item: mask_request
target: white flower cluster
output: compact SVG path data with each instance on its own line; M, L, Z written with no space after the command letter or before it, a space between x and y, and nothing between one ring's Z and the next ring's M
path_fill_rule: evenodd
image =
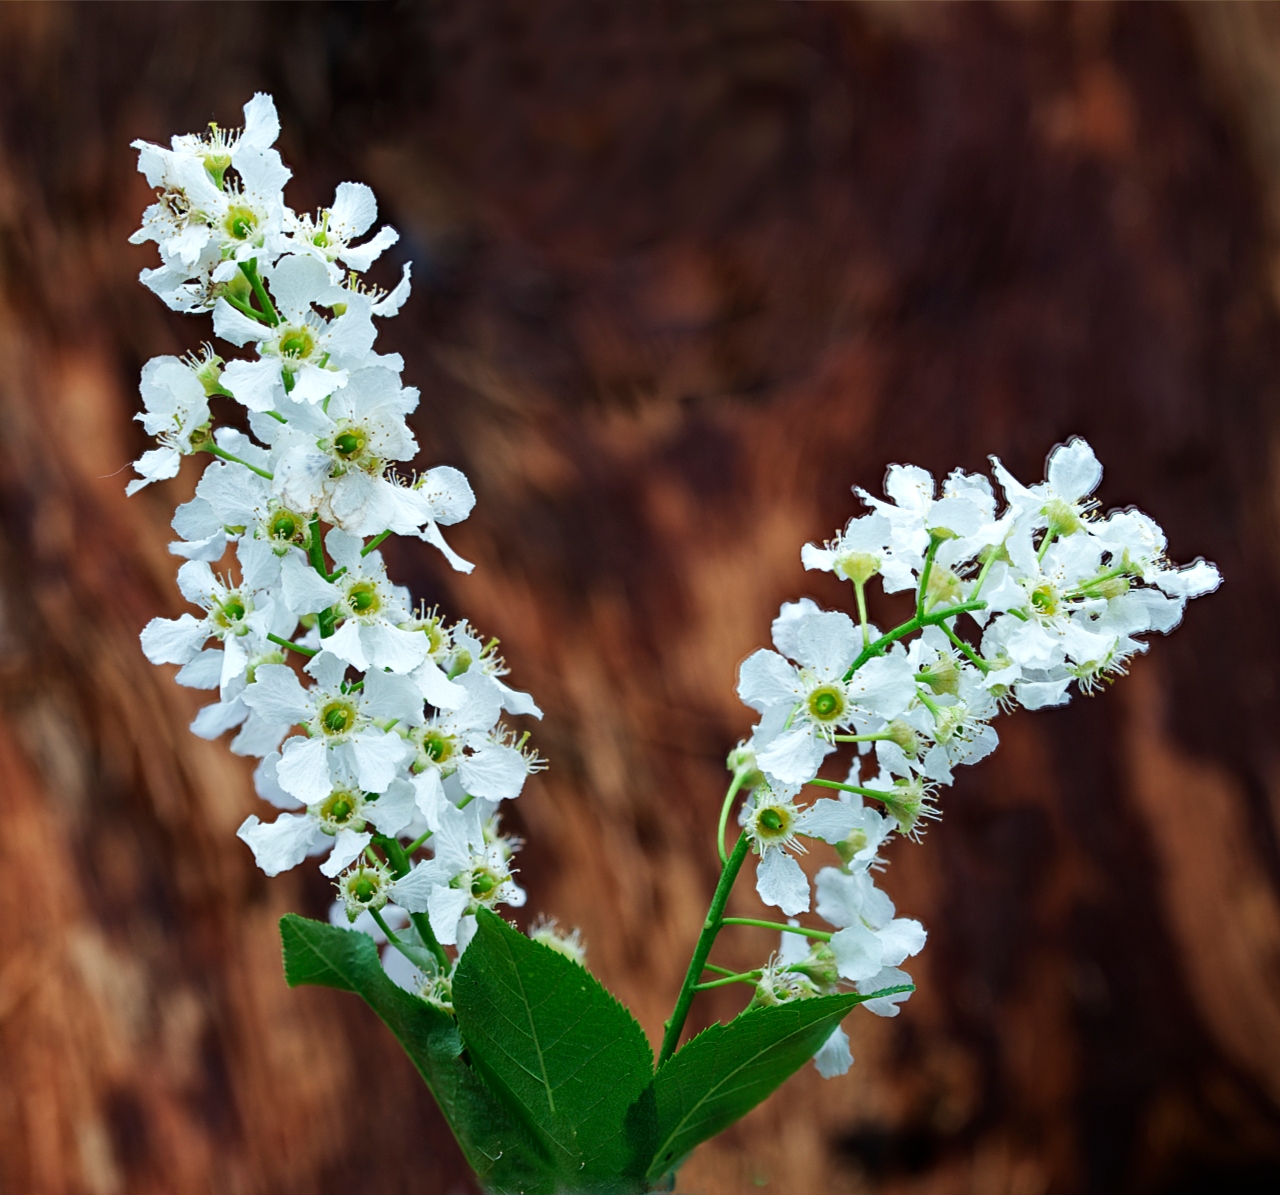
M925 819L937 817L936 790L952 782L954 768L989 756L999 741L990 720L1002 709L1066 704L1073 681L1086 694L1125 669L1127 659L1146 648L1143 633L1171 631L1179 622L1188 599L1213 591L1221 580L1215 567L1202 561L1177 569L1165 560L1165 536L1153 519L1133 509L1099 516L1093 496L1103 469L1088 444L1077 438L1051 453L1045 482L1026 488L992 458L1005 509L986 477L955 471L941 485L918 466L892 466L886 479L887 502L858 490L871 512L852 520L829 544L803 548L804 567L828 571L853 583L859 617L821 610L809 599L784 605L771 630L777 651L758 650L741 665L738 695L761 716L751 738L729 758L737 782L752 792L740 818L759 861L756 887L762 899L791 916L811 909L810 882L793 856L805 837L834 845L841 863L817 873L817 912L836 932L810 934L817 942L807 954L799 935L784 934L784 949L762 974L756 1000L768 1003L836 990L842 980L865 994L911 983L898 966L923 947L926 932L917 921L897 918L891 901L872 881L879 850L894 832L918 837ZM915 598L914 616L885 634L866 621L865 586L877 574L886 592L910 591ZM816 1060L824 1074L842 1073L852 1059L839 1029ZM844 743L857 751L843 780L818 779L823 762ZM797 805L800 790L811 783L839 791L838 798ZM871 1011L893 1016L906 992L868 1002ZM963 617L971 621L969 639L956 629ZM862 774L874 755L875 774Z
M524 903L510 864L518 843L498 832L497 807L516 796L540 760L503 726L502 713L541 715L531 698L506 686L502 659L470 626L414 607L406 590L391 583L377 546L390 534L416 536L436 546L459 571L472 568L447 545L439 529L468 517L475 500L464 474L446 465L406 478L395 471L418 450L405 418L418 404L418 392L401 384L402 359L375 352L375 319L394 315L409 294L409 267L390 295L365 285L357 277L398 237L388 226L358 245L377 217L373 193L364 184L342 183L330 208L301 217L283 203L289 173L273 145L279 130L274 102L260 93L244 108L244 130L175 137L169 149L139 141L139 168L159 193L133 240L157 242L163 264L141 277L175 311L212 312L214 335L255 355L224 361L207 346L198 357L156 357L142 370L143 424L161 445L140 457L129 493L177 473L182 456L203 452L215 457L173 519L180 591L201 613L151 621L140 636L152 663L180 665L178 683L219 693L191 725L205 739L234 730L233 752L262 758L254 777L260 797L284 811L267 825L251 815L238 830L264 872L273 876L315 855L336 883L346 917L396 941L436 992L453 965L443 946L466 947L478 907ZM210 401L221 399L241 427L212 425Z

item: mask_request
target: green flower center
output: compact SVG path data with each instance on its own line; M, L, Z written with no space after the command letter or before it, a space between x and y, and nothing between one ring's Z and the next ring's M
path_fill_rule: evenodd
M359 455L365 446L366 440L364 433L357 429L347 429L335 437L333 442L335 451L342 457L349 460Z
M371 582L361 582L352 586L347 595L347 603L350 609L357 615L364 615L375 613L381 604L376 585Z
M353 726L356 719L356 710L351 703L339 699L328 703L322 708L319 719L321 727L326 734L337 735L346 733Z
M314 337L309 329L305 327L290 327L283 332L279 340L279 351L282 356L297 360L305 359L311 356L315 349L316 345Z
M422 747L423 753L432 761L438 763L445 761L453 754L454 744L452 737L437 731L429 731L424 735Z
M767 808L761 812L758 820L761 825L768 830L775 832L783 828L784 823L784 819L781 813L776 808Z
M336 827L342 827L353 820L357 807L357 801L353 794L343 791L339 791L334 793L322 803L318 812L322 820Z
M490 894L501 883L500 879L488 870L482 870L473 874L470 887L471 895L478 899L482 899Z
M831 721L836 719L844 712L845 702L843 693L836 686L824 686L813 691L807 699L808 709L811 716L820 721Z
M269 535L273 540L284 541L291 541L297 537L302 527L302 519L289 510L279 510L272 517L269 524Z
M1058 593L1052 585L1046 583L1037 587L1030 595L1033 606L1041 613L1048 615L1056 614L1058 609Z
M361 874L353 883L350 890L353 898L360 903L369 903L377 892L377 886L367 875Z
M223 223L225 231L234 239L244 241L251 237L256 230L258 221L255 213L248 207L241 205L233 205L228 211Z

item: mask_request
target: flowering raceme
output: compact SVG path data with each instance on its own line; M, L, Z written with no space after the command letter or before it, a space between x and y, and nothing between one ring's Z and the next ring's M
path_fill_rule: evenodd
M417 1063L484 1186L492 1192L669 1191L673 1173L694 1146L742 1116L810 1057L826 1078L846 1072L853 1058L841 1021L854 1006L895 1017L914 987L903 965L925 946L924 926L898 912L874 880L894 835L918 839L958 766L976 763L996 749L998 713L1059 705L1120 675L1151 633L1172 631L1189 601L1219 585L1213 564L1170 565L1162 529L1134 509L1101 514L1093 497L1103 472L1089 444L1075 438L1050 454L1046 481L1025 487L993 459L996 482L956 470L941 483L917 466L891 466L882 499L858 490L868 509L823 546L804 546L801 562L852 584L852 616L803 599L783 605L772 625L773 650L757 650L741 664L737 692L759 721L731 754L718 835L721 875L656 1061L635 1020L587 973L581 938L542 920L523 937L493 912L525 904L499 811L543 764L502 715L542 715L532 698L508 687L495 641L419 605L389 577L378 546L392 533L425 540L459 572L471 571L440 530L467 518L476 500L464 474L449 465L405 473L418 448L406 420L419 402L398 355L375 352L378 321L394 316L410 295L409 266L389 295L359 279L398 236L377 222L370 188L344 181L329 208L301 217L285 205L275 103L259 94L244 107L244 129L175 137L169 149L138 141L139 167L158 193L133 241L156 243L162 263L141 279L175 311L211 314L213 336L247 355L158 356L142 369L143 426L160 444L140 457L128 493L175 476L185 455L213 457L173 520L180 592L198 612L149 622L140 639L151 662L178 665L178 684L216 692L191 725L205 739L232 732L231 751L259 759L254 784L275 817L248 816L238 833L268 876L315 858L336 889L328 926L290 916L281 921L287 979L354 990L376 1009ZM756 969L734 973L709 962L719 932L737 924L777 929L780 948ZM696 993L729 984L753 990L746 1011L677 1048ZM786 920L725 916L731 889L753 853L757 896ZM868 622L866 589L876 577L886 593L910 595L909 617L886 632ZM797 860L809 843L830 852L812 882ZM740 832L731 850L724 838L735 807ZM812 911L831 929L801 925ZM811 786L834 794L805 801Z
M394 315L409 293L409 270L390 296L357 279L397 237L386 226L361 246L353 244L376 220L376 202L367 186L343 183L331 209L300 217L284 204L283 187L290 175L273 146L280 127L272 98L258 94L245 108L245 130L175 138L170 149L139 142L140 168L160 193L134 240L157 242L164 265L142 277L174 310L212 313L214 336L255 355L226 360L209 349L187 359L160 356L143 369L144 425L163 445L140 459L130 492L176 474L181 456L204 452L215 457L174 519L181 591L203 614L152 620L141 636L150 660L182 665L179 683L219 691L192 726L204 738L239 728L231 750L262 758L255 776L260 797L283 811L267 824L250 815L239 833L271 876L318 855L352 921L367 910L378 925L388 892L406 891L402 906L425 913L438 886L453 894L460 873L414 860L460 809L470 809L470 851L502 858L502 877L479 897L451 898L458 909L444 940L467 941L477 907L524 903L508 864L515 845L498 830L498 804L517 797L539 758L501 726L502 709L541 716L532 701L502 684L503 662L468 626L415 610L408 592L390 582L377 546L387 533L418 535L437 546L456 569L471 569L446 544L439 529L467 517L475 500L463 473L444 465L408 480L394 471L418 452L405 418L417 407L418 391L402 384L400 358L375 352L376 319ZM455 962L426 933L429 922L404 919L399 933L381 932L409 952L420 972L400 977L419 988L447 978ZM244 430L212 424L211 401L244 407ZM378 898L359 896L373 882Z

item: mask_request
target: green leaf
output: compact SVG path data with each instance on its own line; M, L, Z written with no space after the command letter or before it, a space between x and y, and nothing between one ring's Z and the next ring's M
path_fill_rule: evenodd
M306 984L326 986L359 994L391 1030L410 1057L441 1108L469 1162L488 1191L498 1195L550 1195L558 1189L537 1146L506 1107L494 1096L464 1059L462 1041L455 1021L446 1013L396 986L383 971L373 939L362 933L344 930L289 914L280 920L286 978L291 987Z
M547 946L531 941L489 911L478 912L476 933L459 964L453 983L454 1004L469 1056L491 1087L520 1110L524 1125L540 1140L565 1190L634 1191L653 1151L655 1121L651 1096L652 1052L641 1028L622 1005L582 967Z
M813 998L744 1012L728 1024L714 1024L683 1047L660 1068L653 1081L657 1121L656 1147L647 1175L652 1181L672 1171L697 1144L714 1136L765 1099L817 1051L851 1008L869 997L853 994Z

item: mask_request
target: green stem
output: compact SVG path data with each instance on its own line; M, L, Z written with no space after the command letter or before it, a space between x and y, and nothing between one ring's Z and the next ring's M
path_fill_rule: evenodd
M873 799L882 801L893 794L885 791L828 780L818 778L810 781L809 784L852 793Z
M310 538L308 546L308 557L315 571L327 581L331 579L326 566L320 529L320 516L314 515L310 524ZM317 619L321 638L328 638L334 634L335 613L331 608L318 613Z
M259 311L246 301L238 298L229 293L223 293L222 297L232 306L243 314L259 323L270 324L263 312Z
M928 587L931 572L937 552L943 540L936 535L931 534L930 543L925 559L919 583L916 607L916 618L921 621L925 617Z
M420 836L404 848L407 855L411 856L435 833L429 829Z
M266 637L271 641L281 646L309 657L315 656L318 653L316 649L312 649L295 643L287 639L281 637L273 633L268 633Z
M442 969L447 973L450 966L450 961L447 953L436 937L430 925L429 917L423 913L411 913L410 919L421 939L436 958ZM397 879L408 875L411 869L411 864L408 855L397 839L378 834L374 840L386 853L388 863Z
M829 932L760 919L742 918L723 918L721 923L726 926L733 925L761 927L800 935L824 941L830 941L833 935Z
M992 546L987 549L987 556L969 596L970 601L976 600L998 555L997 547Z
M724 848L724 836L730 812L735 798L745 779L745 772L735 772L724 799L719 819L717 835L717 848L722 866L727 865L729 857Z
M887 733L875 733L877 734L855 735L845 735L837 734L832 736L832 741L837 742L848 743L874 742L879 741L892 740L894 736Z
M697 984L694 988L695 992L705 991L738 983L749 983L754 987L762 972L758 970L730 975L720 979Z
M265 321L272 327L279 326L280 318L257 270L256 258L246 263L240 263L239 268L251 285L265 316Z
M1039 547L1037 554L1037 563L1042 562L1050 547L1057 537L1057 534L1047 529Z
M390 944L418 968L420 964L419 960L412 955L399 938L390 928L378 910L370 909L371 915L378 926L386 936Z
M377 548L392 532L387 530L375 537L361 549L361 557L366 556Z
M718 966L713 964L708 963L704 965L704 969L720 975L726 976L736 974L730 969Z
M870 642L865 593L865 582L854 580L855 594L864 647L868 646Z
M240 464L264 479L273 480L273 474L249 463L241 458L221 448L214 443L208 442L200 449L229 462Z
M990 672L990 665L983 659L965 642L957 635L951 627L944 623L941 628L955 646L961 650L975 666L985 674Z
M675 1052L695 994L695 988L721 926L725 924L723 914L730 892L748 853L750 841L745 832L740 836L721 874L671 1017L666 1023L664 1037L657 1061L659 1067Z
M944 623L948 619L968 611L985 608L986 602L970 600L922 616L917 616L888 632L863 649L847 671L844 678L846 682L851 679L858 669L871 658L883 654L886 648L899 639L926 626Z

